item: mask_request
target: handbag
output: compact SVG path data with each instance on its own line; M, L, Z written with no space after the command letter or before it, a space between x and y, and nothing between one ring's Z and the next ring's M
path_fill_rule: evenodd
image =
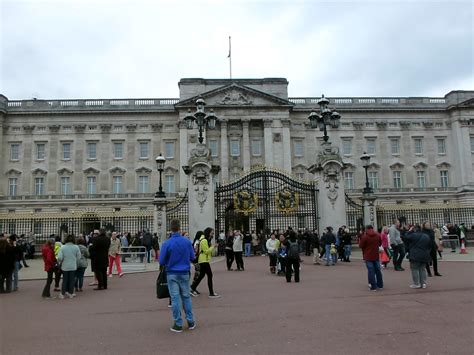
M164 267L160 272L156 281L156 295L158 299L169 298L170 296L168 286L166 269Z
M379 255L380 255L380 262L384 263L388 263L390 260L390 259L386 252L385 251L381 251Z

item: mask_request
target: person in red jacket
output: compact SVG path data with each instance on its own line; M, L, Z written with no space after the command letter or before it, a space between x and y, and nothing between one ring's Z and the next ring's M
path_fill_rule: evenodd
M55 255L54 249L55 241L54 239L50 239L42 246L42 254L44 262L44 269L47 273L47 281L45 286L43 290L42 297L47 299L51 299L50 290L56 265L57 265L57 261Z
M368 271L368 276L369 286L370 290L374 291L383 289L383 279L380 266L379 257L379 248L382 244L380 235L373 229L373 226L369 225L366 229L359 242L359 245L363 252L363 258L366 264Z

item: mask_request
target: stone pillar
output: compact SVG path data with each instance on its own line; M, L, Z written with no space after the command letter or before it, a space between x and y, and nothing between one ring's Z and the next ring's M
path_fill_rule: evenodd
M196 148L192 149L190 158L187 166L183 166L183 170L188 176L189 221L189 236L195 235L197 231L210 227L214 228L215 224L215 202L214 198L215 184L215 177L219 171L219 167L212 165L210 153L209 149L203 144L197 144Z
M166 239L167 229L166 203L166 198L161 198L155 197L153 201L154 208L153 221L153 233L157 233L160 243Z
M273 147L272 126L273 120L269 119L264 119L264 147L265 153L264 151L265 165L267 167L273 167Z
M320 232L326 227L331 225L335 231L342 225L347 225L345 205L345 193L344 182L342 176L342 171L344 166L338 148L333 146L329 142L321 144L322 151L319 152L315 164L308 169L314 176L319 188L318 203L319 225Z
M180 166L186 165L188 158L188 134L185 122L182 119L178 124L180 137L179 140L179 155L180 163L179 161ZM182 191L186 190L187 186L187 179L186 175L184 171L180 170L179 177L179 190Z
M250 120L248 119L244 119L242 120L243 132L243 147L242 151L243 155L243 166L244 172L249 171L250 169L250 151L249 130L249 126Z
M376 197L371 194L364 194L361 199L362 199L364 208L364 226L371 225L374 227L374 230L377 230L377 220L375 204Z
M227 121L221 119L219 122L220 122L221 132L220 152L221 172L221 176L222 180L228 180L229 178L229 163L228 159L229 157L228 146L227 123Z
M0 168L1 166L0 172L1 176L5 176L5 170L7 160L10 154L10 148L6 145L4 145L3 137L4 135L4 130L3 126L5 121L4 116L6 113L8 99L2 95L0 95L0 151L4 152L0 156ZM4 196L8 194L8 178L5 183L0 186L0 196Z
M465 119L458 119L452 123L452 132L454 140L454 156L456 156L459 162L454 170L450 175L450 180L454 180L455 184L449 183L453 186L458 186L467 188L468 185L471 185L469 190L472 190L474 183L472 164L461 162L469 162L471 159L471 154L469 128L468 124L469 120ZM457 181L453 179L455 177Z
M282 125L283 127L282 132L283 154L283 169L289 173L291 174L292 172L291 151L291 147L290 126L290 121L288 120L282 120Z

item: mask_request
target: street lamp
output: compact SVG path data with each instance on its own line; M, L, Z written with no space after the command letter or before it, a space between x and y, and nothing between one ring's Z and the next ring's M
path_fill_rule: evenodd
M157 169L159 172L159 189L157 193L156 191L155 198L166 198L166 195L162 187L162 172L164 171L164 167L166 160L162 155L161 152L160 154L155 160L157 165Z
M364 169L365 169L365 174L366 182L364 190L363 188L363 193L365 194L369 194L373 193L373 189L370 186L368 178L368 170L370 163L370 155L369 155L365 152L364 152L360 159L362 160Z
M327 126L329 125L333 128L339 128L341 115L336 111L328 108L329 100L322 95L321 99L317 102L320 107L320 112L319 114L314 111L312 111L308 117L310 121L311 128L318 128L322 131L324 131L324 140L326 143L329 139L327 132Z
M211 108L209 115L204 112L204 108L206 104L202 98L196 99L196 110L194 114L191 111L191 109L188 109L188 115L184 119L186 123L186 127L192 130L194 121L196 121L199 129L199 143L202 144L203 142L203 131L206 126L210 129L215 129L216 125L217 117Z

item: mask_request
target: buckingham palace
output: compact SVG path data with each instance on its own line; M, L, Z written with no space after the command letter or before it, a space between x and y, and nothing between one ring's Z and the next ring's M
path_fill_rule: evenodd
M199 98L205 100L207 110L217 117L215 129L203 129L202 134L214 165L219 167L215 184L227 184L260 167L276 170L296 180L316 183L310 168L323 141L323 132L310 127L309 115L317 108L321 95L315 92L315 97L288 97L288 81L284 78L244 79L216 79L186 78L179 81L179 98L92 99L37 99L11 100L0 94L0 225L11 232L42 231L42 224L27 222L23 229L11 221L16 218L63 218L75 216L96 221L97 215L124 220L141 216L147 221L153 208L152 202L161 179L154 159L161 154L166 160L162 174L162 186L168 200L177 201L185 194L188 187L186 169L190 152L198 144L199 134L197 127L189 129L185 121ZM474 91L452 90L443 97L336 97L337 93L326 93L330 107L337 110L341 118L337 128L328 127L329 140L337 147L344 163L343 184L348 197L357 202L367 182L373 190L379 211L386 209L433 208L449 206L474 210ZM360 158L365 152L370 158L370 165L365 169ZM465 223L474 224L473 213L468 213Z

